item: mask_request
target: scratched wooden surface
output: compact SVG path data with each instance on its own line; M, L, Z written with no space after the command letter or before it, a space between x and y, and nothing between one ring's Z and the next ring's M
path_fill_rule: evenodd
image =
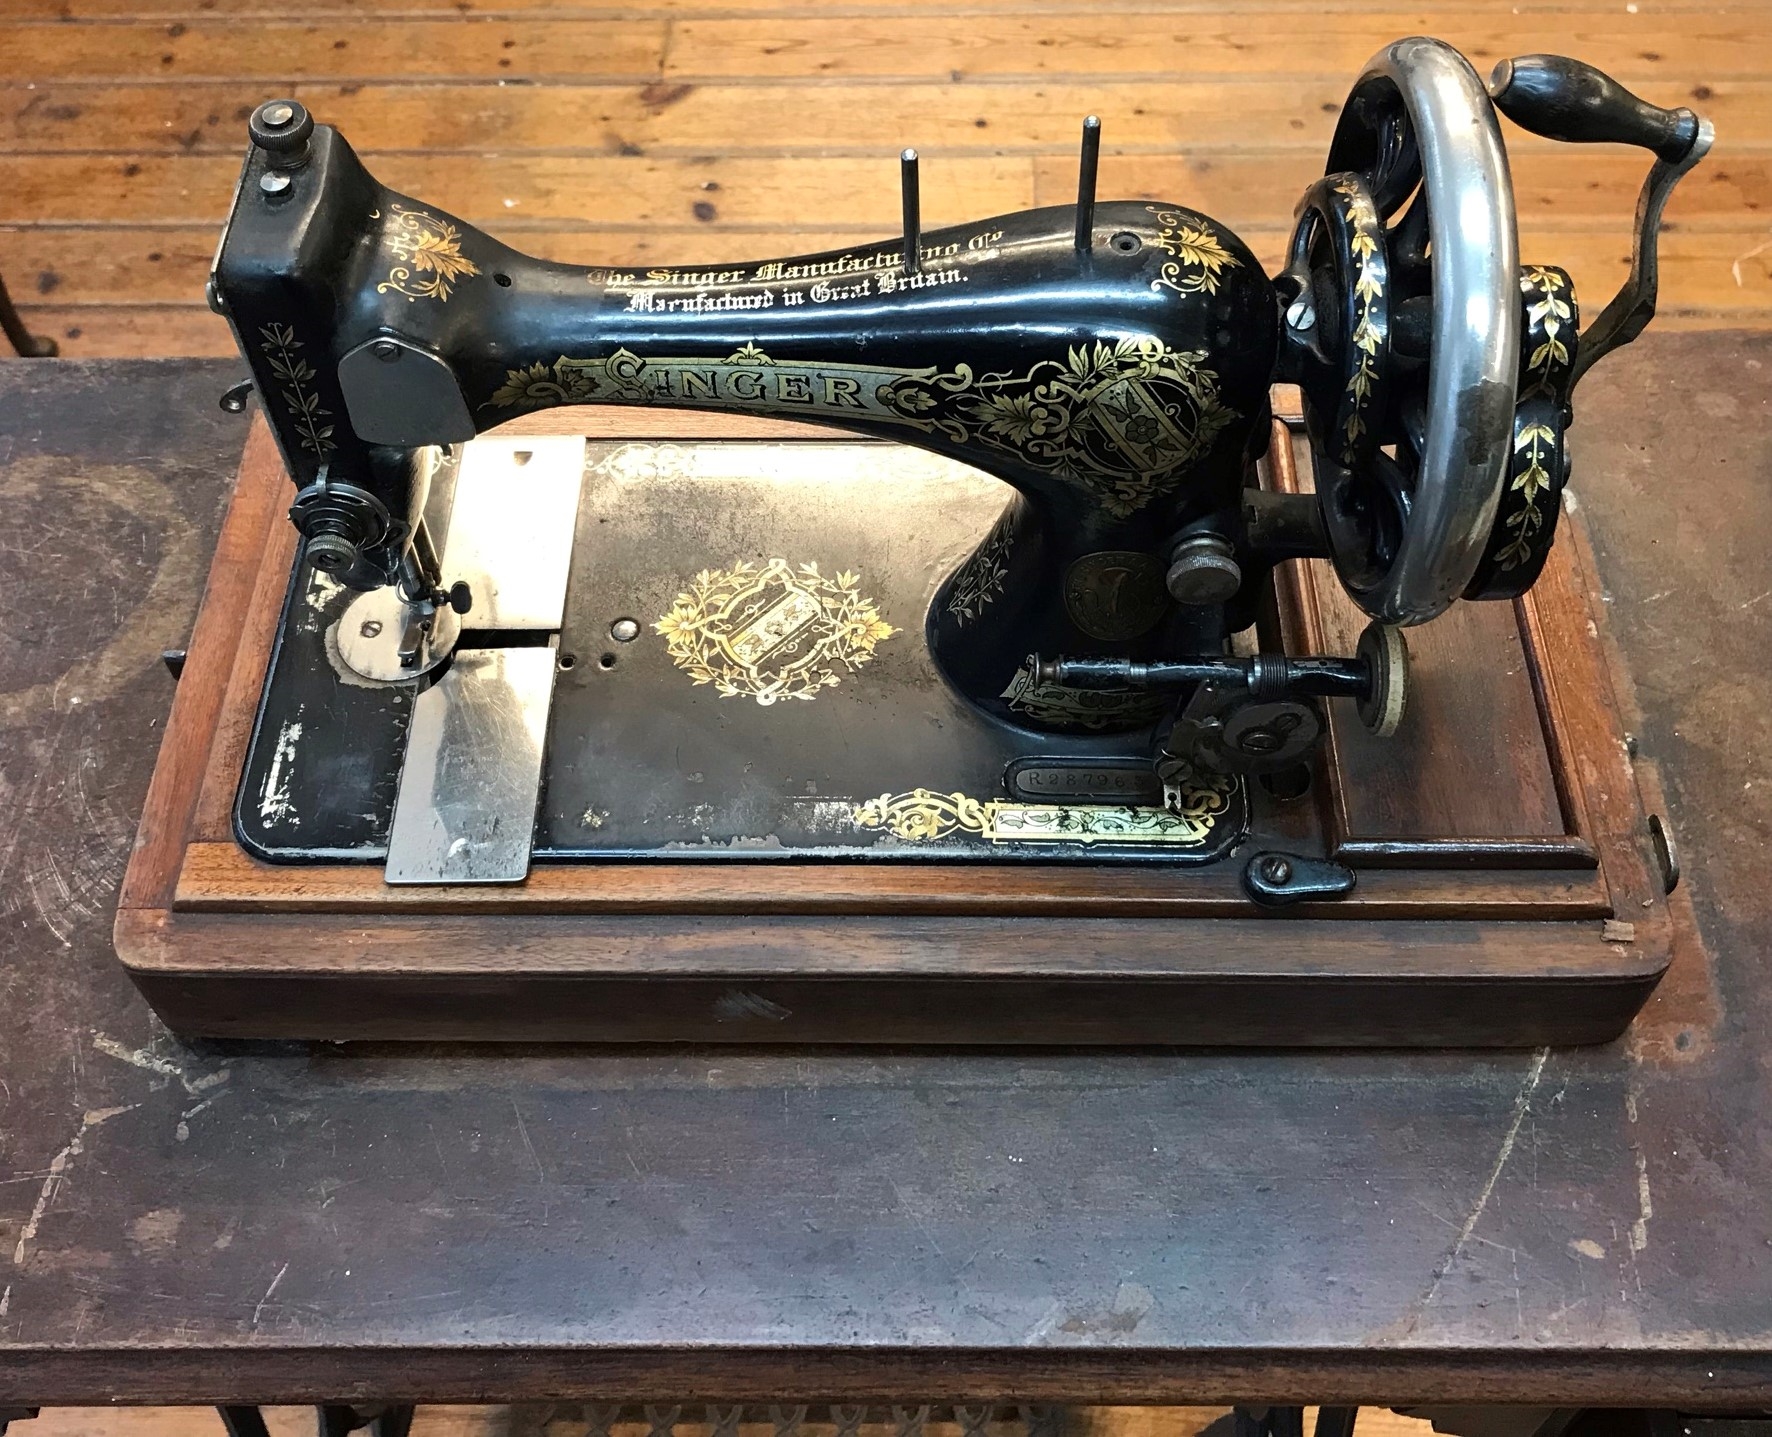
M1077 125L1092 110L1104 119L1103 196L1160 198L1201 208L1242 234L1271 269L1279 260L1297 196L1320 169L1336 114L1359 67L1380 45L1409 32L1436 33L1465 48L1483 70L1503 55L1561 49L1607 68L1659 104L1693 103L1717 122L1718 147L1672 202L1663 249L1663 325L1772 325L1772 20L1762 0L1155 0L849 0L814 7L785 0L570 0L313 0L296 12L267 0L7 0L0 8L0 270L34 322L73 355L230 354L226 328L201 306L202 285L239 166L246 113L271 94L293 93L345 133L381 178L543 257L585 263L708 262L793 253L881 238L899 221L894 156L906 144L921 148L926 224L952 223L1074 197ZM1522 209L1522 257L1569 267L1592 314L1626 273L1628 222L1646 165L1640 151L1554 146L1510 131Z
M214 409L228 363L0 364L0 1131L0 1405L423 1396L435 1401L930 1398L1214 1403L1234 1399L1759 1404L1771 1402L1772 1064L1767 1061L1772 892L1761 869L1772 824L1772 576L1771 335L1657 334L1600 367L1584 388L1574 481L1608 581L1613 628L1642 698L1640 752L1663 771L1695 929L1629 1040L1600 1050L1506 1054L1024 1053L181 1046L159 1031L110 956L110 913L170 692L155 655L189 623L242 428Z
M588 1426L581 1407L575 1404L525 1404L492 1406L420 1407L414 1418L411 1437L586 1437ZM17 1437L224 1437L217 1415L203 1408L168 1408L124 1409L54 1408L17 1430ZM1064 1410L1056 1437L1226 1437L1212 1425L1223 1420L1229 1409L1201 1407L1077 1407ZM1430 1437L1431 1422L1381 1409L1363 1409L1358 1420L1359 1437ZM312 1408L275 1407L264 1409L270 1437L313 1437L316 1419ZM710 1437L712 1429L694 1404L682 1408L688 1419L673 1426L672 1437ZM609 1437L658 1437L645 1419L619 1421L609 1428ZM756 1421L740 1423L737 1437L777 1437L775 1425L759 1410ZM856 1437L894 1437L894 1423L864 1423ZM1027 1430L1024 1424L992 1424L990 1437ZM955 1437L962 1429L946 1422L929 1437ZM1307 1408L1305 1430L1313 1431L1316 1414ZM817 1430L824 1437L834 1430L828 1423Z

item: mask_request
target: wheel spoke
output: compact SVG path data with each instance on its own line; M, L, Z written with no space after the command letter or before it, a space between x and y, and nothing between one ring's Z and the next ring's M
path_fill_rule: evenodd
M1369 182L1375 204L1381 216L1388 221L1418 187L1422 172L1418 149L1409 118L1399 102L1389 107L1377 126L1376 151Z
M1388 569L1399 552L1412 505L1415 487L1414 452L1406 445L1398 445L1398 458L1379 450L1365 476L1370 497L1370 518L1374 553L1380 567Z
M1427 293L1431 290L1431 266L1428 254L1429 232L1429 214L1425 186L1418 186L1403 216L1390 230L1387 237L1393 280L1393 288L1398 302Z
M1412 386L1402 398L1397 407L1402 437L1411 451L1409 469L1412 483L1414 473L1418 470L1420 457L1426 442L1427 421L1425 395L1419 386Z

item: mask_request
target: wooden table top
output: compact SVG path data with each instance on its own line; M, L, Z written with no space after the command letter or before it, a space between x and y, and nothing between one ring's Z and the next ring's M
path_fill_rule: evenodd
M183 643L244 428L214 405L234 366L190 361L0 364L0 1402L671 1397L1456 1400L1723 1406L1772 1401L1772 990L1764 981L1772 886L1760 870L1772 823L1772 335L1655 335L1601 367L1583 392L1574 483L1610 588L1612 630L1638 687L1640 756L1659 768L1685 864L1684 942L1667 981L1627 1041L1603 1049L1509 1054L605 1050L180 1045L158 1028L110 953L111 909L172 691L157 654Z

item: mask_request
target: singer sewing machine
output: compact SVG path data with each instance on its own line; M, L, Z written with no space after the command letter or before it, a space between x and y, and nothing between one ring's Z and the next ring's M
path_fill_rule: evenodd
M589 269L538 260L373 179L343 138L290 100L262 104L209 289L251 372L223 407L256 401L274 444L250 449L149 810L163 815L119 922L119 950L175 1027L237 1033L979 1041L1551 1042L1607 1038L1628 1021L1666 964L1671 842L1639 800L1576 537L1559 543L1574 389L1653 314L1661 208L1712 138L1690 110L1660 111L1578 62L1539 55L1500 64L1487 87L1448 45L1416 37L1382 50L1355 85L1276 276L1227 227L1178 203L1096 201L1097 122L1085 122L1078 202L924 232L915 153L902 156L903 235L833 253L713 266ZM1651 149L1628 282L1585 328L1567 272L1521 259L1499 113L1544 138Z

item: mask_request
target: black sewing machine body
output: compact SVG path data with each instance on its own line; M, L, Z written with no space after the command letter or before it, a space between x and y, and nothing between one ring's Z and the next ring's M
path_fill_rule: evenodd
M1667 192L1710 142L1690 112L1656 112L1573 62L1534 60L1497 81L1508 114L1560 139L1627 139L1656 149L1633 285L1583 337L1566 273L1518 265L1505 163L1488 100L1463 61L1435 41L1403 41L1373 62L1342 118L1327 177L1306 195L1289 265L1273 280L1229 229L1178 204L1094 203L1091 150L1079 203L922 233L909 169L904 238L819 255L679 269L588 269L539 261L374 181L342 138L287 101L263 105L210 292L233 326L297 492L290 516L305 537L238 799L237 830L247 849L272 860L387 859L391 882L510 881L538 858L970 858L1188 863L1222 858L1244 834L1253 778L1281 803L1308 762L1326 701L1353 701L1376 733L1400 721L1405 656L1395 625L1428 620L1458 598L1510 598L1531 586L1554 537L1573 382L1606 349L1633 337L1653 308L1653 227ZM573 404L679 408L808 420L879 443L596 443L546 459L575 473L553 510L532 512L524 468L545 444L474 438L514 417ZM1230 652L1259 617L1277 563L1329 558L1374 624L1353 656ZM1275 494L1260 485L1275 380L1301 384L1319 494ZM550 541L569 533L555 600L513 625L500 616L499 584L523 568L528 522ZM469 582L450 570L471 466L482 526L503 532L502 559ZM474 803L506 782L501 747L535 772L480 814ZM390 853L422 807L424 861L398 866ZM1453 120L1479 108L1488 128L1471 143ZM1493 224L1471 227L1469 195L1488 197ZM527 796L535 827L512 850ZM423 751L423 797L404 797Z
M950 677L988 709L1029 652L1057 654L1105 644L1132 657L1211 650L1252 620L1257 574L1230 612L1173 605L1163 589L1167 545L1188 525L1214 519L1225 533L1241 533L1241 494L1253 460L1266 447L1279 316L1271 283L1240 239L1187 209L1149 204L1103 205L1096 213L1102 243L1080 256L1070 206L1033 211L923 236L919 270L906 272L902 242L728 266L640 272L582 268L534 260L374 182L336 131L316 130L301 212L268 209L247 196L232 220L216 278L280 433L296 487L347 476L388 510L387 541L335 576L354 587L389 581L415 497L402 453L419 443L459 442L516 416L556 405L588 403L712 409L804 419L949 455L1015 484L999 524L976 536L1004 577L980 612L957 622L938 595L929 637ZM336 371L355 367L381 388L345 393ZM323 345L331 358L295 388L286 380ZM1065 583L1079 559L1106 552L1117 562ZM373 344L393 334L402 346L392 363L372 357ZM303 263L292 275L286 260L293 231ZM889 512L896 498L883 491L868 501ZM1244 541L1241 562L1261 562Z

